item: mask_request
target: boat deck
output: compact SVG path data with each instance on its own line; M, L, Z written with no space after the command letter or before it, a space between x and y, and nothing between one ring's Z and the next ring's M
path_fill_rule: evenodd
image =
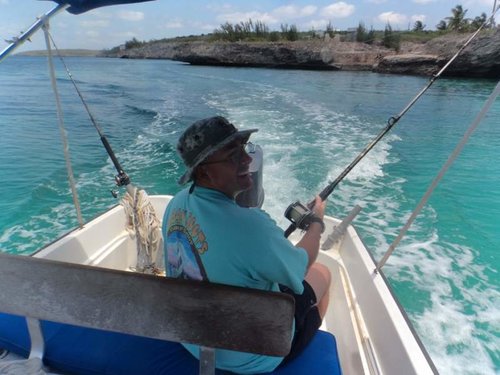
M366 249L354 228L350 225L342 238L320 252L318 260L330 269L332 276L332 287L330 291L330 305L322 329L335 335L341 364L344 374L435 374L432 363L415 335L407 318L400 308L390 290L382 273L374 273L375 264ZM135 242L124 228L125 215L122 207L117 206L85 226L72 232L36 253L34 257L122 270L131 270L137 261ZM169 196L151 196L151 201L157 212L162 213L170 198ZM326 241L328 236L341 221L328 217L325 220L326 228L322 241ZM295 243L300 237L300 233L296 232L289 238ZM106 235L103 234L102 228L106 228Z

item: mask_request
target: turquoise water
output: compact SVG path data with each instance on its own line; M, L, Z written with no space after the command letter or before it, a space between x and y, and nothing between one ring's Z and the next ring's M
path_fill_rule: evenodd
M251 138L263 147L265 155L264 184L266 195L265 207L283 228L287 226L283 213L288 204L297 199L307 201L334 179L385 125L388 118L398 113L427 82L425 78L354 72L313 72L307 71L197 67L166 61L145 61L81 58L68 58L67 63L124 168L134 183L151 194L174 193L179 190L175 180L183 173L182 164L174 151L177 138L185 127L199 118L221 113L242 128L257 127L261 130ZM495 374L500 372L500 225L497 217L500 212L500 99L494 106L448 173L384 269L440 372L444 374ZM348 176L329 198L329 215L344 216L356 203L364 207L355 224L376 259L382 256L497 83L490 80L441 79L432 88L400 122ZM45 58L15 56L0 64L0 169L3 182L0 186L0 250L10 253L29 254L78 224L68 185L62 148ZM59 69L58 77L72 161L84 217L87 221L117 202L111 195L115 172L86 113L63 70Z

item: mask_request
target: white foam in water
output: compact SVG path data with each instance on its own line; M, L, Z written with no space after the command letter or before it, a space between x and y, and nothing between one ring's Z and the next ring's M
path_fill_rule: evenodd
M256 125L247 124L257 118L265 118L265 123L259 126L259 132L252 135L252 140L264 148L264 157L263 182L265 193L264 208L281 227L285 228L289 223L284 217L284 212L287 206L295 199L293 194L297 193L304 196L306 192L301 188L300 183L294 176L293 166L293 160L291 154L295 149L293 139L289 139L294 135L292 133L282 132L276 132L274 128L279 128L283 127L283 117L277 113L273 115L272 113L256 113L255 109L247 111L242 109L235 108L231 112L229 116L239 127L248 128Z
M342 114L340 104L330 100L328 87L319 87L317 97L291 83L292 79L302 77L292 72L273 73L272 83L267 81L265 69L248 75L246 70L238 70L238 74L229 74L230 70L190 67L185 70L167 66L148 101L143 100L144 92L130 91L123 103L134 106L134 123L123 122L127 130L117 134L124 146L113 149L128 174L142 187L154 187L156 193L170 193L183 166L179 159L171 154L165 156L165 150L174 150L177 139L184 127L196 119L217 114L224 115L241 128L260 128L250 139L264 147L264 207L282 228L288 227L288 221L282 216L286 207L297 199L305 203L337 177L384 126L365 118ZM401 299L410 298L406 303L410 317L441 374L495 374L496 369L491 360L499 357L500 307L500 292L487 278L485 270L475 264L477 255L472 249L446 242L435 224L439 224L438 213L428 204L417 219L384 268L384 272L396 287ZM405 222L415 204L405 194L408 182L402 178L389 175L391 164L399 162L393 148L398 137L391 132L351 171L330 196L327 209L328 214L340 217L346 215L357 203L364 207L354 223L376 259L380 259ZM53 185L35 187L32 197L23 202L22 210L28 210L36 198L38 204L27 221L1 232L0 243L10 252L31 252L77 225L76 216L66 181L59 181L64 172L58 172ZM100 158L89 172L75 168L84 218L89 219L118 201L110 198L108 190L114 187L113 177L117 173L108 159L100 164ZM43 209L41 199L46 199L53 210ZM144 108L146 122L141 122L142 105L156 108ZM108 95L115 95L110 88Z
M0 239L0 243L7 244L8 248L3 249L10 253L23 254L29 254L40 248L66 232L75 225L67 224L72 218L76 224L76 216L73 205L69 204L60 204L55 207L45 214L34 215L26 222L21 225L15 225L6 230Z
M450 285L450 279L438 276L434 276L426 274L432 287L432 307L427 309L417 321L416 326L425 338L424 342L431 351L431 355L442 374L495 374L494 366L484 346L484 341L478 340L481 335L489 336L488 331L477 327L478 314L484 313L484 308L488 311L487 315L495 318L486 322L498 326L498 317L500 313L498 306L498 295L485 305L484 297L485 291L473 288L468 290L458 274L452 282L453 288L460 288L468 304L472 304L472 311L464 311L464 302L457 300L456 292L452 292ZM498 347L493 346L489 350L498 352ZM449 265L443 265L444 271L451 271L446 267ZM435 260L438 264L441 259Z
M491 332L500 332L500 295L496 289L488 289L488 282L483 273L483 269L474 262L475 256L471 249L460 245L442 242L435 227L430 232L421 225L424 221L436 222L436 215L432 208L428 205L413 224L408 233L389 260L384 270L390 279L400 282L408 281L413 287L412 298L421 298L423 306L427 306L422 314L410 311L410 316L441 374L495 374L495 367L485 347L492 352L498 352L497 340ZM368 214L362 214L357 226L374 239L375 258L379 260L391 243L386 238L394 239L408 218L410 212L401 211L399 202L403 201L402 197L394 198L389 194L370 193L371 189L377 188L377 183L373 181L361 185L350 185L346 188L342 187L338 193L344 203L358 199L362 205L374 205ZM388 191L398 194L404 181L396 180L391 182L386 180L384 185ZM387 223L401 223L398 227L388 228ZM469 285L471 280L476 280L473 286ZM349 181L354 183L356 178Z
M419 227L418 220L413 227L413 231L400 245L390 259L385 270L393 280L410 282L413 289L412 298L426 300L426 295L430 296L430 306L426 307L422 314L415 313L410 316L441 374L495 374L495 368L484 346L484 338L489 337L492 352L498 351L492 333L495 329L481 327L477 324L490 324L498 330L500 315L499 293L494 290L484 291L487 282L469 286L468 279L481 280L482 268L474 264L474 255L471 250L463 246L441 243L436 229L432 230L424 241L418 241L415 236L422 237L426 232ZM388 248L384 242L384 251Z
M495 374L495 368L479 336L490 337L488 350L498 353L499 348L495 346L496 339L491 334L495 329L478 327L477 323L493 325L499 331L500 308L498 292L493 290L486 294L484 290L486 283L472 287L467 285L468 272L474 273L474 279L481 279L481 269L474 265L474 255L471 250L452 244L441 245L437 230L433 229L426 235L426 229L419 224L420 220L435 220L435 214L431 207L426 207L383 270L390 278L398 282L409 282L420 296L424 308L422 313L410 311L410 316L441 374ZM258 139L264 150L264 184L266 192L265 209L285 228L288 224L282 213L287 205L297 199L307 200L324 187L340 173L373 137L370 125L354 117L345 117L314 103L305 102L294 94L278 91L270 95L276 100L277 95L285 96L291 107L300 108L301 112L290 115L286 109L274 112L244 105L241 101L236 106L232 103L217 103L222 97L212 98L212 105L224 109L236 123L252 128L258 122L260 130L253 138ZM391 154L391 143L400 139L395 135L389 134L348 174L329 199L329 209L345 215L356 203L366 207L357 220L357 227L370 237L376 259L380 258L397 235L410 213L407 209L402 211L400 202L404 202L402 187L405 180L384 175L384 168L387 164L397 162ZM295 152L297 132L294 122L301 120L303 132L315 132L315 137L301 140L300 148L307 147L318 148L323 155L322 160L315 164L311 159L311 168L321 168L328 163L328 175L317 184L317 192L305 189L301 177L302 171L296 168L298 156L303 160L311 157L307 154L299 155Z

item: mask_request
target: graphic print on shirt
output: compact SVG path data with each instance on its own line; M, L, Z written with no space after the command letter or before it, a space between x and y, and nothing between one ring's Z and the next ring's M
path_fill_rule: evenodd
M199 280L207 280L207 276L199 255L209 250L205 235L196 222L196 218L192 215L181 209L174 209L167 224L167 232L166 245L167 257L166 272L168 277Z

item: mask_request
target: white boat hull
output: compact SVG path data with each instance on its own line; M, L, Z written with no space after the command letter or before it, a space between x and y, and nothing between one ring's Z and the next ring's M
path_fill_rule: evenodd
M322 327L336 336L341 366L345 374L432 374L437 372L388 286L383 275L374 273L375 264L354 228L349 226L343 238L327 250L321 250L318 260L329 268L332 274L332 284L329 309ZM121 206L116 206L80 229L75 230L32 255L41 258L122 270L132 270L137 262L136 242L125 229L125 212ZM150 199L160 219L171 196L150 196ZM325 217L326 229L322 239L326 240L327 236L340 221L330 217ZM300 233L295 232L290 239L295 243L300 237Z

